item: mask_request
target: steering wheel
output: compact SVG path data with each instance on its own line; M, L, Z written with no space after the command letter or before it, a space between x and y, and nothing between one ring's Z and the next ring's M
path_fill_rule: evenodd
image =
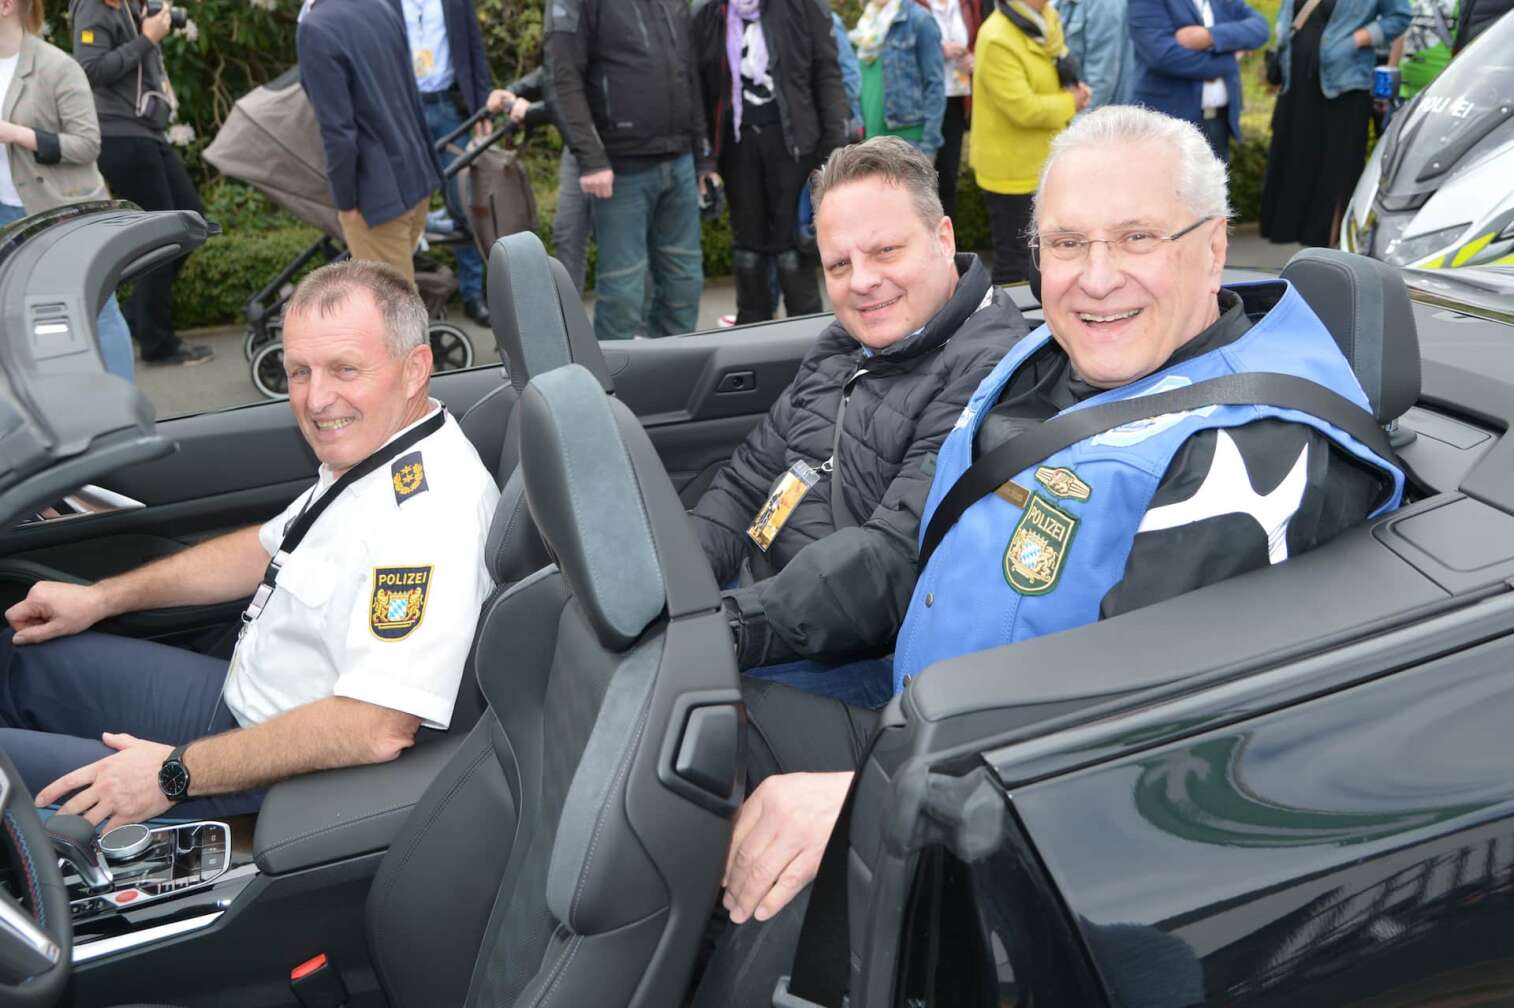
M0 847L14 866L25 893L30 910L0 887L0 1003L47 1008L60 1000L71 970L72 928L69 903L58 861L28 791L8 756L0 751Z

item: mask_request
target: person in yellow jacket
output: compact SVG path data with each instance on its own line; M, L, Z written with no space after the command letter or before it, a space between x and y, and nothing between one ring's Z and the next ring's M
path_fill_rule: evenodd
M1093 92L1081 79L1076 60L1069 56L1057 11L1045 0L996 0L994 11L982 25L975 45L973 78L974 110L970 138L970 162L989 214L993 248L992 280L996 285L1026 280L1030 260L1026 232L1030 221L1032 198L1053 137L1067 126L1075 114L1087 107Z

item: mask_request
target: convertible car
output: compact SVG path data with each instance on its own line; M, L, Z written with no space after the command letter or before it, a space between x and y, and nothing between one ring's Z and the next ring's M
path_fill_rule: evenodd
M779 984L775 1006L897 1006L1494 1005L1514 1000L1514 439L1514 283L1501 274L1423 278L1341 252L1314 252L1284 269L1337 337L1416 482L1405 506L1305 556L1084 628L947 661L928 669L888 705L818 883L793 983ZM677 1006L684 1003L743 785L740 696L715 585L681 514L791 378L825 317L599 347L561 269L529 234L502 239L489 258L491 305L505 365L437 375L433 384L505 488L487 551L499 588L483 610L454 724L388 764L307 775L272 788L258 817L211 823L158 823L99 842L47 829L3 754L0 761L0 1005ZM282 402L157 422L135 389L102 371L91 334L98 303L120 280L200 244L210 229L198 216L100 204L56 211L0 232L0 606L40 579L93 580L273 514L310 482L316 465ZM226 654L240 604L133 613L104 629ZM1272 275L1237 270L1228 280L1281 283ZM1034 291L1015 294L1035 319Z

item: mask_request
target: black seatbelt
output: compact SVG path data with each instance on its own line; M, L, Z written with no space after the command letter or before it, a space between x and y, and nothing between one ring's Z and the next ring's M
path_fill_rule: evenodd
M1221 405L1263 405L1296 410L1325 421L1351 435L1382 458L1401 469L1411 486L1423 486L1399 457L1373 416L1357 404L1320 384L1297 376L1274 373L1252 372L1217 377L1169 391L1063 413L1029 429L977 459L955 482L933 513L920 548L919 570L923 570L941 541L968 508L1027 468L1082 440L1123 425L1168 414Z
M845 500L840 475L840 451L844 418L853 386L863 376L869 373L865 366L859 366L843 385L833 432L833 448L830 459L821 467L829 470L830 480L831 507L834 530L857 526L858 522Z
M441 429L445 421L446 410L443 406L435 415L393 441L389 442L344 473L327 491L304 509L288 527L263 576L262 580L242 617L244 628L258 618L274 592L280 567L279 556L293 553L319 517L339 495L354 483L397 456L401 455L420 441Z
M774 1008L842 1008L846 1001L851 959L847 861L850 847L851 819L859 785L872 749L870 740L859 763L828 841L811 888L791 975L781 979L773 999Z

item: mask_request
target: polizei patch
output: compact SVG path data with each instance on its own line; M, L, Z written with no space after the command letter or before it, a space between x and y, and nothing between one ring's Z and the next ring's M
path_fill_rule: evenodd
M404 639L419 625L423 618L433 568L429 566L374 568L374 585L370 608L370 629L380 640L393 641Z
M1051 591L1058 579L1079 520L1037 493L1031 493L1028 505L1013 532L1003 559L1003 569L1006 580L1013 589L1024 595L1038 595Z

